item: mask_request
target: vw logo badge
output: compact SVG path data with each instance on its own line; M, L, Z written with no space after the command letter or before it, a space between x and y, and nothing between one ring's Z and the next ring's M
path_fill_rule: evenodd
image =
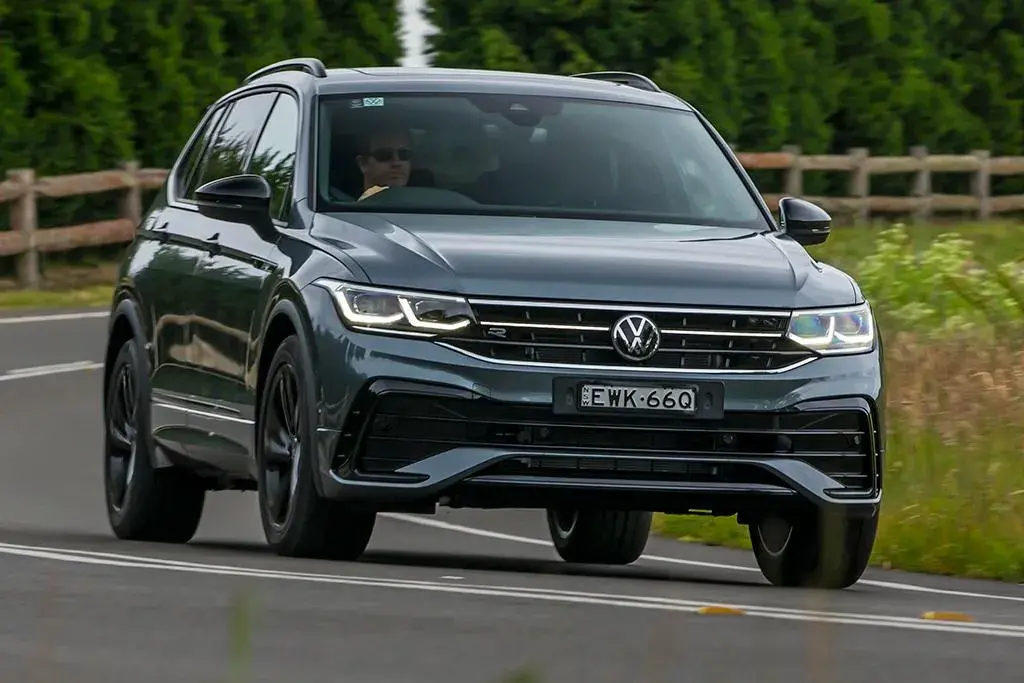
M638 314L629 314L619 319L612 328L612 341L613 347L623 358L633 361L643 361L652 357L659 349L661 338L660 332L654 322L649 317Z

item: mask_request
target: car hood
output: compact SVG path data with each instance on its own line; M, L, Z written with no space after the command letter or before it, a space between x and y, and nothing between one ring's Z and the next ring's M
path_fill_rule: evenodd
M513 217L409 214L360 214L318 215L311 234L323 247L347 263L355 262L373 284L481 296L659 304L782 308L841 305L856 302L856 290L847 275L813 260L801 246L785 236L742 229L635 222Z

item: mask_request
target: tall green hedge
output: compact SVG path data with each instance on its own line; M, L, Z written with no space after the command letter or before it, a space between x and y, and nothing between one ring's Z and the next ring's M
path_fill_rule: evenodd
M947 154L985 147L998 155L1024 152L1024 0L622 0L426 0L428 19L440 30L428 39L434 64L563 73L601 68L643 71L703 109L732 142L744 150L769 150L796 143L809 153L842 153L854 146L868 147L873 154L902 154L918 143ZM81 0L44 3L0 0L0 170L29 166L46 175L108 168L130 156L151 167L168 165L207 103L256 67L290 55L315 54L331 65L397 64L401 53L397 0ZM60 200L59 207L41 204L42 223L62 224L93 201ZM845 178L813 174L804 181L807 192L845 192ZM872 191L906 192L904 178L873 180ZM934 178L937 191L965 191L966 179ZM994 180L994 191L1022 191L1024 180Z
M197 122L205 106L258 67L289 56L315 55L330 66L396 64L401 56L397 2L370 0L86 0L39 2L0 0L0 178L6 169L29 166L45 176L111 168L123 159L136 158L145 166L167 167ZM66 199L40 203L40 222L46 226L104 217L103 203L112 204L113 196L93 199ZM0 230L7 223L6 211L0 210Z
M800 145L807 153L844 153L851 147L868 147L873 155L904 155L915 144L943 153L966 153L979 147L1000 155L1024 155L1024 0L646 0L520 0L510 3L499 0L428 0L427 17L439 30L428 41L434 63L440 66L508 68L561 74L601 68L640 71L701 108L737 148L753 151L774 150L785 144ZM806 191L845 191L846 177L827 178L815 173L805 180ZM966 189L967 178L947 180L935 176L936 189ZM872 191L891 189L908 181L900 178L872 180Z

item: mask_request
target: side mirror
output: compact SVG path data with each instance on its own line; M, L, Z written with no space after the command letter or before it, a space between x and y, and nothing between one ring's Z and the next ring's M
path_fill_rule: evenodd
M824 243L830 234L831 216L821 208L814 204L794 197L782 197L779 202L780 222L783 232L789 235L797 242L804 246L814 245Z
M259 175L251 174L243 174L223 178L208 182L196 189L196 200L202 212L231 220L269 220L272 189L266 179Z

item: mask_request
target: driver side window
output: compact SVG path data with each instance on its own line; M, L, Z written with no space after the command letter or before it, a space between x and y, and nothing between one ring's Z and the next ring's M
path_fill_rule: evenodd
M298 103L292 96L283 93L278 96L264 128L256 145L247 172L261 175L267 180L273 190L270 212L274 218L285 220L291 201L291 191L297 146L299 111Z

